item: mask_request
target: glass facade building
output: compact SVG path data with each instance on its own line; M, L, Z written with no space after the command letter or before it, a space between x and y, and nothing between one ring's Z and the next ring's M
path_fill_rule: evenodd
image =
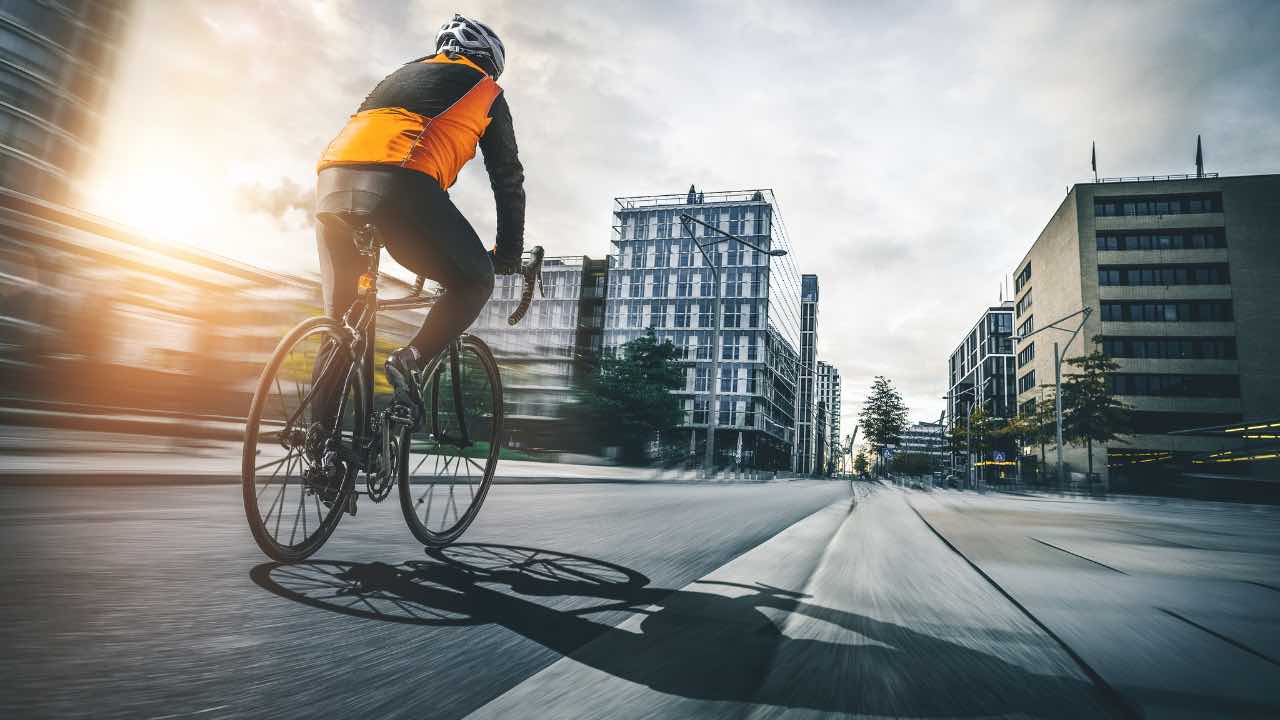
M118 58L131 4L128 0L0 0L0 185L61 204L73 201L73 179L90 158L109 84Z
M827 413L826 434L828 447L825 453L827 460L826 474L835 474L840 459L842 437L841 430L842 399L841 394L841 377L838 369L827 363L818 360L816 376L816 395L818 402L823 404Z
M954 422L963 422L968 416L971 407L982 406L990 417L1009 418L1016 414L1015 363L1012 340L1014 316L1013 302L1005 302L999 306L987 308L959 346L950 356L948 370L948 395L947 416Z
M704 434L689 431L707 427L709 411L715 410L720 463L739 461L749 467L788 469L793 465L799 355L800 279L792 256L775 258L680 217L686 215L766 249L791 249L771 190L697 193L691 188L687 194L616 198L604 330L604 352L615 352L650 329L676 346L687 363L686 385L680 392L685 420L672 443L686 444L695 456ZM716 273L707 261L708 255L719 269L721 343L713 348ZM708 408L712 383L718 383L718 408ZM711 377L712 352L719 356L719 376Z
M543 268L543 294L536 294L528 314L520 324L511 327L507 321L521 297L522 279L518 276L496 276L493 295L468 331L486 340L502 368L507 428L511 446L563 450L588 450L581 433L572 432L563 423L574 400L574 389L581 377L593 368L601 350L608 263L582 256L545 258Z
M816 352L816 340L817 310L819 294L818 277L812 274L804 274L801 283L801 325L799 387L799 399L797 413L797 449L795 472L806 474L817 471L816 460L818 453L818 435L815 431L816 413L815 382L817 369Z

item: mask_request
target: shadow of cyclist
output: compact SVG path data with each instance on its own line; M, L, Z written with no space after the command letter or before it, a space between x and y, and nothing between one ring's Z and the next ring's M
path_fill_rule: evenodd
M810 603L803 594L763 585L706 582L684 590L650 587L644 575L611 563L537 549L498 545L458 545L401 565L318 562L290 565L262 564L252 571L253 580L269 591L294 600L341 613L396 622L435 625L498 624L592 668L670 694L694 699L755 703L841 712L926 717L1025 713L1036 716L1069 718L1110 714L1093 686L1081 680L1033 673L990 654L902 626ZM644 616L638 627L619 628L591 617L618 611ZM778 629L783 625L834 625L794 637ZM570 609L547 607L538 597L573 598ZM595 698L596 689L577 688L587 698Z

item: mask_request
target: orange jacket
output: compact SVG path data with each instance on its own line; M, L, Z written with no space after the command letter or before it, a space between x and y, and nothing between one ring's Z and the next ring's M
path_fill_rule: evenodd
M490 122L490 110L502 91L498 84L477 65L463 56L442 53L405 65L384 79L323 152L317 170L338 165L368 164L397 165L431 175L445 190L453 185L462 167L475 156L477 146Z

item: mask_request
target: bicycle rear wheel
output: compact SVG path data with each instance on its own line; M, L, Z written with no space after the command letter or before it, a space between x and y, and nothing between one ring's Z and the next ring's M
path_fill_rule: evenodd
M246 516L255 541L265 554L280 562L298 562L320 548L336 527L350 498L359 466L354 460L354 439L358 420L364 417L366 404L362 368L353 359L340 324L327 318L314 318L301 323L282 340L261 375L247 418L242 459L242 489ZM335 418L341 401L341 417Z
M503 421L503 392L497 364L486 344L475 336L465 336L460 340L456 370L447 351L428 373L422 395L427 414L416 430L402 430L399 437L397 466L402 510L410 530L419 541L430 547L442 547L456 540L475 519L492 483L500 450ZM455 409L455 376L463 410L461 420ZM462 442L464 424L469 444Z

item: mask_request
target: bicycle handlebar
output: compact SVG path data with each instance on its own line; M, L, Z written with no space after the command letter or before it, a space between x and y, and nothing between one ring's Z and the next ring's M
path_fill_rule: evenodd
M520 273L523 279L523 283L521 299L519 304L509 318L509 325L514 326L521 321L529 309L533 296L535 284L539 286L541 293L545 297L545 289L541 283L542 275L541 270L544 257L544 249L540 246L535 246L530 250L531 257L530 261L522 266Z

